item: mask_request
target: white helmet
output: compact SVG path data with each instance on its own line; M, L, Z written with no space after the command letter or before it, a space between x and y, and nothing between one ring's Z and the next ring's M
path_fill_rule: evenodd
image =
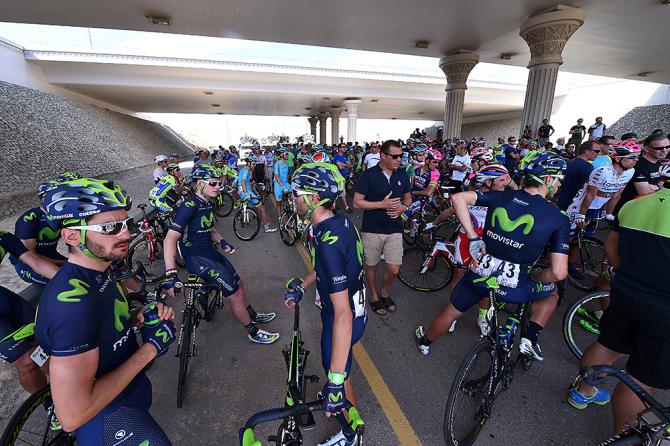
M155 158L155 163L160 163L160 162L168 160L168 157L165 155L164 155L160 154L162 155L157 155Z

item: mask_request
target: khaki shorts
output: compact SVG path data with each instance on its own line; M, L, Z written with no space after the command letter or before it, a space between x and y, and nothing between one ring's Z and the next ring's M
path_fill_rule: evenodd
M380 261L383 254L384 260L387 264L402 265L403 247L402 233L388 234L367 233L363 232L361 234L366 266L376 266Z

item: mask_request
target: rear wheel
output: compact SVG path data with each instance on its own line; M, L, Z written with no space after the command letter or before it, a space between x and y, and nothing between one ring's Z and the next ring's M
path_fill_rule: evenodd
M608 265L603 242L598 239L591 237L582 237L580 243L577 237L570 244L570 250L576 249L579 253L576 263L574 265L576 274L569 274L568 278L571 284L583 291L590 292L596 290L596 280L606 275Z
M574 301L572 305L566 311L563 318L563 335L566 343L571 352L579 359L581 359L586 348L597 340L600 333L599 324L603 311L602 305L603 299L607 299L610 295L610 291L598 291L583 296Z
M184 310L181 332L181 340L178 351L179 363L178 388L177 391L177 407L181 408L183 403L188 369L188 364L191 354L191 342L195 324L194 317L195 317L193 308L188 308Z
M236 213L233 220L233 228L234 232L239 239L245 241L250 241L257 235L260 229L260 220L255 210L249 208L245 209L243 208Z
M447 286L453 278L454 266L446 256L438 254L436 257L429 259L430 249L426 250L418 246L414 246L405 250L403 256L403 261L398 276L401 282L407 286L417 291L427 292L440 290ZM428 262L426 273L421 273L425 262Z
M288 246L292 246L298 240L298 235L296 225L296 218L292 212L286 212L281 215L279 222L279 230L282 241Z
M154 239L153 242L145 237L139 237L130 244L128 252L128 265L134 265L138 262L142 263L145 270L145 274L148 284L154 284L160 282L163 278L165 271L165 266L163 256L163 241L159 239ZM153 244L153 253L152 250L152 242Z

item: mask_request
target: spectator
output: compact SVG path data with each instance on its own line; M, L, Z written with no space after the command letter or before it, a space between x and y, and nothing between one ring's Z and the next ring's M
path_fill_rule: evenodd
M521 159L522 158L526 156L532 148L531 145L529 138L523 137L522 137L519 142L519 146L518 146L517 150L520 154Z
M272 147L268 147L265 154L266 162L266 178L268 181L268 191L272 191L274 183L273 178L274 180L274 172L275 154Z
M574 143L569 143L565 145L565 149L561 154L561 156L569 160L575 159L576 155L576 148Z
M600 146L601 151L598 157L592 162L594 169L597 169L611 163L610 153L612 144L616 143L615 142L615 138L610 135L604 135L597 140Z
M399 169L402 155L402 151L395 141L389 140L382 145L382 153L380 161L363 172L357 182L353 204L355 208L364 210L361 231L366 268L366 278L371 309L378 315L385 315L387 310L395 313L396 305L389 295L389 289L402 264L403 246L402 236L403 226L400 215L407 210L412 202L410 192L411 188L408 177L404 169ZM386 265L381 287L377 293L377 268L383 254Z
M591 163L598 155L601 149L600 144L595 141L587 141L579 145L577 152L577 156L569 163L560 187L557 202L557 206L565 212L572 202L577 193L585 184L594 168Z
M255 165L254 169L252 173L254 182L256 183L256 187L258 188L258 185L265 185L266 173L266 159L265 155L261 153L261 146L256 146L252 148L252 152L256 157L257 161ZM264 197L264 194L261 195Z
M568 141L569 144L573 144L578 147L582 142L586 133L586 127L582 125L584 119L579 118L576 125L572 126L569 131L570 137Z
M521 156L519 151L517 151L517 141L516 137L510 136L508 139L508 143L502 147L504 154L504 165L507 169L509 173L513 176L516 169L517 163Z
M525 138L529 140L532 139L532 133L533 133L531 128L530 125L526 125L522 133L522 138Z
M589 139L598 139L602 137L604 133L607 129L607 127L602 121L602 117L597 117L595 123L590 126L588 130L589 135Z
M295 170L295 161L296 153L298 148L294 145L294 149L288 151L288 154L286 162L288 167L289 177L290 178L291 178L293 173Z
M194 161L194 166L197 165L205 163L209 163L211 162L210 158L210 154L209 150L205 149L200 149L197 154L197 156Z
M468 168L471 164L471 159L467 151L466 145L463 140L458 140L456 147L456 155L449 166L452 171L451 176L450 186L455 188L451 193L457 193L462 191L463 184Z
M363 160L363 169L364 171L368 169L377 165L380 161L380 157L379 148L376 143L372 143L370 153L366 154Z
M337 167L339 171L342 176L346 180L348 176L349 170L351 166L349 159L346 153L347 150L343 143L337 150L336 154L333 158L333 162ZM351 212L346 200L346 187L340 197L344 203L347 214Z
M543 119L542 123L543 125L539 127L537 131L537 135L539 139L539 145L543 148L555 131L555 129L548 123L548 119Z
M561 154L565 152L565 139L563 138L558 138L556 142L557 144L555 148L554 146L554 151L559 154Z

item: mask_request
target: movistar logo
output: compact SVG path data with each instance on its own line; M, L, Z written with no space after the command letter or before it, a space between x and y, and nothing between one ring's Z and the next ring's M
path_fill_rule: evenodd
M52 241L58 239L60 236L60 231L59 229L55 230L45 226L39 231L38 236L38 241L42 242L43 240Z
M496 221L504 232L512 232L521 226L525 226L523 230L523 235L528 235L531 231L534 225L534 217L529 214L524 214L511 221L505 208L497 208L492 212L491 221L491 226L496 228Z
M341 391L336 394L330 393L329 393L328 397L331 402L335 403L339 401L343 398L343 395Z
M330 244L328 245L332 245L338 241L339 237L337 236L331 236L330 231L326 231L321 238L321 241Z
M200 227L204 229L204 228L208 228L212 226L214 220L214 216L213 212L210 211L209 217L205 216L206 215L201 216L200 223Z
M6 253L5 249L1 246L0 247L0 263L4 257L5 257Z
M34 211L24 216L23 219L26 222L32 221L33 219L37 217L36 213Z
M220 275L220 273L214 270L210 269L208 272L208 275L213 279L218 279Z
M69 279L68 284L73 287L73 289L59 293L57 296L57 300L62 302L71 303L77 303L82 301L78 296L83 296L87 294L90 287L90 285L78 279Z
M195 206L195 202L193 201L187 201L183 204L188 207L193 207Z
M163 343L167 343L169 340L169 334L165 331L163 329L159 329L156 331L156 335L160 337Z
M121 320L121 318L125 319L126 321L130 319L129 307L122 290L121 286L116 282L117 289L119 290L119 294L122 296L123 300L114 299L114 326L118 333L124 331L124 326Z

